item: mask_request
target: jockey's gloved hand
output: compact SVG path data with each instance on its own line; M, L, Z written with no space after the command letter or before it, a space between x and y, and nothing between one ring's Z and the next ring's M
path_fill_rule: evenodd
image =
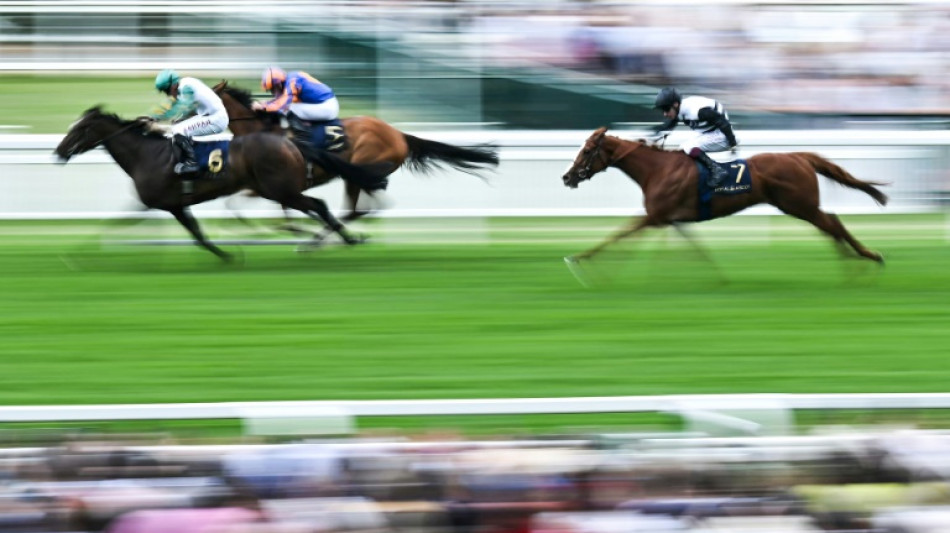
M172 127L170 124L164 124L152 121L147 124L145 129L149 132L154 133L160 133L167 136L170 132Z
M654 131L648 135L646 139L649 143L654 144L658 144L663 142L670 135L670 131Z

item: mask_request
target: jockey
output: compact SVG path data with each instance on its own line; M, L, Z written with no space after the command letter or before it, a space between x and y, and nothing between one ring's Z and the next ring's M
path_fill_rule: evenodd
M303 148L308 159L316 159L315 148L310 140L310 128L304 121L328 122L339 118L339 103L333 91L330 87L304 72L298 71L287 73L278 67L269 67L263 73L261 83L263 89L271 93L273 98L266 102L254 102L253 109L286 114L297 141Z
M655 99L655 108L662 110L666 121L655 128L657 134L671 130L681 121L698 133L679 147L691 157L701 162L710 172L709 186L716 189L726 177L727 172L708 156L707 152L719 152L735 148L737 144L727 113L721 103L709 98L698 96L688 96L683 98L675 88L663 88Z
M288 74L278 67L269 67L263 72L261 84L264 90L270 92L274 98L266 102L255 102L254 108L271 112L279 112L295 115L301 119L311 121L329 121L339 118L339 103L332 89L328 86L304 72L296 71Z
M182 161L175 165L175 173L181 175L195 173L201 168L196 159L192 137L221 133L227 129L229 121L227 113L222 101L213 90L195 77L181 77L173 70L167 69L160 72L155 79L156 89L170 96L172 101L161 110L151 115L154 120L178 121L170 126L153 124L151 130L171 134L173 143L182 150Z

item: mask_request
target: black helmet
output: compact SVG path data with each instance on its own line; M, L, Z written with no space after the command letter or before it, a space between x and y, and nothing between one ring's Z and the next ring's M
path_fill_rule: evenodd
M663 88L658 94L655 101L655 108L665 111L669 110L674 105L672 104L681 102L681 96L677 90L673 88Z

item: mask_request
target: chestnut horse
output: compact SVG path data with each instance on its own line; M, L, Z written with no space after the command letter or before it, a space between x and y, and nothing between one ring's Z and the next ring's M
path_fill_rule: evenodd
M669 151L647 144L644 140L630 141L607 135L607 128L598 129L587 139L572 165L562 178L564 185L573 188L609 167L616 167L633 179L642 189L646 214L593 248L565 259L571 265L594 256L606 247L645 228L672 225L680 229L677 224L727 216L754 205L767 202L787 214L810 223L831 237L841 249L846 242L860 256L883 264L883 256L866 248L849 233L836 215L822 211L819 206L819 190L816 172L844 186L865 192L881 205L886 205L887 196L874 186L886 184L859 180L837 165L817 154L808 152L778 153L762 153L749 158L746 162L751 181L751 190L740 194L725 196L713 196L706 216L701 216L698 188L700 176L694 160L682 151Z
M497 149L489 144L472 147L455 146L406 134L378 118L366 116L358 116L341 119L347 145L341 156L347 163L376 171L383 170L387 176L404 165L412 171L428 172L442 164L474 175L498 165ZM229 85L227 81L223 81L214 86L214 91L220 96L229 115L229 128L236 137L250 133L264 131L276 133L285 133L279 116L272 113L256 112L251 109L252 99L250 92ZM345 180L345 195L349 212L342 217L342 221L351 221L366 215L370 211L358 209L357 204L362 188L358 180ZM320 186L337 177L336 173L314 166L310 178L312 186Z

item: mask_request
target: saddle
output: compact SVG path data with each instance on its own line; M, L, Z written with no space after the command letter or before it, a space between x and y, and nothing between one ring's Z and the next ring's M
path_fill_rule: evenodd
M308 121L300 118L291 113L288 117L288 124L296 140L309 143L314 148L336 153L342 152L346 149L347 141L341 120L335 119L328 121Z

